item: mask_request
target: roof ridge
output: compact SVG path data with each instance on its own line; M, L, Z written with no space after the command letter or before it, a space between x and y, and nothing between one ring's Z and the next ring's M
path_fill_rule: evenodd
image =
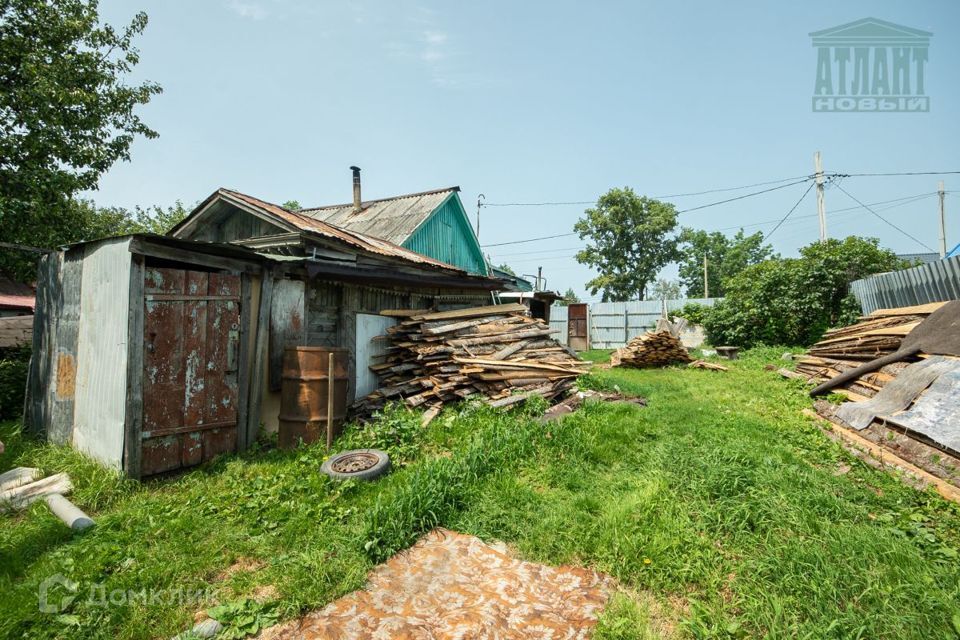
M455 185L450 187L440 188L388 197L362 201L361 205L365 207L372 204L410 198L419 197L447 192L460 192L460 187ZM299 211L315 211L327 209L333 209L353 206L352 202L347 203L301 208Z

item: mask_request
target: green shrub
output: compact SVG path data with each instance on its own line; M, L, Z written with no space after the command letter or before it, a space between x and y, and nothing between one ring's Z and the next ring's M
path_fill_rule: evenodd
M0 419L16 418L22 414L28 369L31 349L27 346L14 348L0 349Z
M711 307L698 303L687 303L678 311L673 312L672 315L676 317L681 317L687 320L689 324L696 325L703 325L705 318Z
M773 345L781 344L808 345L818 341L828 327L845 325L855 321L859 314L859 306L849 291L850 282L874 274L903 268L909 265L889 250L880 248L877 240L850 236L844 240L831 239L823 243L817 242L801 249L801 257L794 259L773 259L748 267L728 282L725 299L710 309L702 320L710 344L749 347L762 344Z

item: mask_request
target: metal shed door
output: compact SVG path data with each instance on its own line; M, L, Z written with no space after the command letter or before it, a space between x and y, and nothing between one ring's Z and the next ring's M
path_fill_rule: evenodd
M381 363L389 345L385 338L387 328L397 323L395 318L373 314L356 313L356 324L355 397L359 399L379 388L379 377L369 369L369 365Z
M584 303L568 304L568 345L573 349L577 351L584 351L589 349L588 305Z
M145 276L143 419L141 475L145 476L199 464L221 453L235 451L237 444L237 417L240 310L240 277L236 275L201 272L180 269L147 267Z

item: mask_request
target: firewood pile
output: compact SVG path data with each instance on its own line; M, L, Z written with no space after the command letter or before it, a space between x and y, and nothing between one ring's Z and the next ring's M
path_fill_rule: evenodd
M904 337L924 319L945 303L939 302L915 306L892 309L879 309L861 318L859 322L849 326L830 330L797 361L796 371L811 380L818 383L834 377L865 362L897 351ZM885 384L893 380L900 371L910 363L898 362L886 366L878 371L867 373L839 389L855 400L874 396Z
M632 339L626 346L616 350L611 356L611 365L615 367L632 367L637 368L665 366L675 362L687 363L691 362L690 356L678 337L668 330L645 333Z
M535 394L551 400L565 394L588 366L572 351L550 337L553 332L544 321L527 316L525 305L505 304L442 312L425 312L421 310L387 310L381 314L399 318L398 324L389 328L386 338L390 344L385 361L370 364L370 369L381 377L380 388L355 403L352 411L359 417L366 417L390 401L401 400L410 407L428 407L428 413L434 415L444 403L477 397L496 407L508 406L525 400Z

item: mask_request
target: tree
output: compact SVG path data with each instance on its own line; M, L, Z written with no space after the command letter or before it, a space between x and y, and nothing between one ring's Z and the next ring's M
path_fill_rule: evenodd
M763 235L760 231L747 237L741 228L731 239L719 232L708 232L684 227L678 237L679 247L679 277L688 297L705 297L703 275L703 262L706 255L709 291L710 297L722 297L725 292L725 283L748 266L768 259L772 254L772 247L763 244Z
M664 278L659 278L652 288L652 294L655 299L663 301L668 300L675 300L680 298L680 287L678 283Z
M184 206L181 200L177 200L174 205L166 208L155 206L144 208L137 206L131 216L133 224L130 232L142 232L163 235L184 219L190 212Z
M515 271L506 263L499 264L501 265L494 267L499 270L507 273L512 276L516 276Z
M580 303L581 301L574 290L569 287L563 296L554 303L559 306L566 306L570 304Z
M125 79L140 59L132 40L147 26L147 15L139 13L121 30L99 22L96 0L0 0L0 175L0 219L5 241L50 248L85 237L85 209L70 200L78 192L95 188L100 176L118 160L128 160L130 145L138 134L151 139L157 136L134 111L162 90L154 83L126 84ZM0 254L0 270L27 280L34 277L33 259L13 251Z
M301 210L303 208L299 202L299 201L295 200L289 200L285 202L281 205L285 209L296 212Z
M814 243L801 249L799 259L771 259L748 267L728 281L725 299L707 311L704 322L709 341L714 345L727 344L747 347L759 344L801 346L817 342L828 327L843 325L855 321L861 309L849 291L849 283L872 274L904 268L910 266L889 250L880 248L877 239L849 237L844 240L833 239Z
M612 189L599 198L595 207L587 210L574 228L581 238L591 243L577 254L576 261L599 270L599 275L585 284L593 295L602 290L602 301L620 301L646 298L647 286L661 269L676 257L676 239L670 236L676 225L676 212L673 205L635 194L629 187Z

